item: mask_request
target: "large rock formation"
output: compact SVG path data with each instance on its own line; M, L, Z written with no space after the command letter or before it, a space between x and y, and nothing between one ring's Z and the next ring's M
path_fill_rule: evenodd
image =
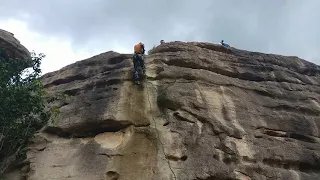
M29 58L30 58L30 52L22 45L21 45L19 40L15 38L13 33L0 29L0 49L3 49L12 59L16 59L25 60Z
M28 154L30 164L19 172L29 180L50 180L54 179L83 180L271 180L279 179L294 180L313 180L320 179L320 67L299 58L245 51L206 43L193 43L173 42L160 45L153 50L153 54L146 57L147 71L147 79L142 90L131 82L132 68L131 55L119 54L115 52L107 52L73 64L43 76L43 82L51 97L51 107L56 107L57 113L48 126L32 140Z

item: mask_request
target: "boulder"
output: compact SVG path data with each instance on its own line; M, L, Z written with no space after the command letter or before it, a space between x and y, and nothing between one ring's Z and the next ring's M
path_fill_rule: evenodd
M152 55L146 56L147 78L142 89L132 83L132 55L122 54L110 51L72 64L43 76L42 81L51 98L49 107L58 109L57 113L43 130L37 134L30 144L28 153L29 165L28 171L23 173L27 179L38 180L63 179L74 180L130 180L134 179L145 180L268 180L279 179L302 180L315 180L320 178L320 67L301 58L255 52L223 47L215 44L195 42L173 42L162 44L154 49Z
M3 49L12 59L16 59L25 60L30 58L30 52L22 45L21 45L19 40L14 37L14 34L5 30L0 29L0 49Z

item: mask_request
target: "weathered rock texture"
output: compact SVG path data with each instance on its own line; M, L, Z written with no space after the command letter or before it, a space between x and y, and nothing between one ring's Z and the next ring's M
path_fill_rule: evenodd
M0 49L4 49L7 54L13 59L17 59L24 60L30 58L30 52L22 45L21 45L19 40L14 37L14 34L4 30L0 29Z
M208 43L195 43L171 42L159 46L146 58L147 68L147 79L142 90L131 83L132 65L131 56L112 52L104 53L68 66L43 76L44 85L52 97L51 107L57 107L59 111L47 128L33 139L28 154L30 165L24 168L28 180L167 180L297 180L313 180L320 179L320 68L316 65L295 57L290 57L231 49Z

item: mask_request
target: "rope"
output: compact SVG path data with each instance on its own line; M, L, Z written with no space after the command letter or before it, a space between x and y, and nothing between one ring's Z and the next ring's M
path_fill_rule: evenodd
M158 129L157 126L156 121L153 115L151 115L152 118L154 122L156 131L157 131L157 134L159 141L160 142L163 153L163 155L164 155L167 162L168 166L171 171L173 175L175 180L177 179L175 174L168 159L167 160L166 155L164 150L164 146L160 138L160 134ZM150 111L152 111L152 107L151 102L149 97L148 84L147 87L147 95L150 108Z

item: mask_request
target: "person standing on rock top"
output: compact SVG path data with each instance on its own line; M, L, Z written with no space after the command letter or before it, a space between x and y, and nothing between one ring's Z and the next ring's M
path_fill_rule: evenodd
M140 84L139 81L139 73L138 71L139 65L143 72L143 75L145 75L145 65L144 61L143 56L145 52L145 48L144 44L140 42L141 43L136 44L134 47L133 64L134 64L133 79L135 83Z

